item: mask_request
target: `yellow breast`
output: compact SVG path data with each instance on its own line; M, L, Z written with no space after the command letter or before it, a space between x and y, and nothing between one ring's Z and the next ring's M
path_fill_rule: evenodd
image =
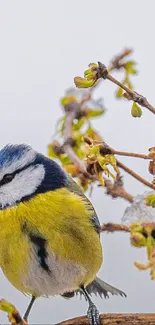
M83 266L87 271L85 278L83 280L86 285L93 280L101 265L102 261L102 250L98 234L96 232L90 218L93 211L90 210L90 204L84 199L68 191L66 188L60 189L40 194L28 201L23 203L21 202L16 206L0 211L0 236L1 240L0 253L0 264L5 274L13 285L22 291L26 291L21 280L21 276L28 273L29 269L30 256L30 252L32 245L29 238L22 230L25 223L26 223L28 228L32 233L40 235L47 240L47 248L50 250L57 256L66 262L67 261Z

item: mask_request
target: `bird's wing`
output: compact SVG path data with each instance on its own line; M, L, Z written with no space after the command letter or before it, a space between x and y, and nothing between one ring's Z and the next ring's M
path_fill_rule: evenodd
M80 196L86 201L87 201L89 207L90 205L90 210L92 211L91 218L93 224L97 232L100 233L100 223L96 213L91 203L86 196L85 196L80 187L69 175L68 178L68 182L66 186L68 190L74 193L79 196Z
M122 291L112 286L100 279L101 278L96 277L94 281L86 287L87 292L91 295L93 294L98 295L101 297L109 298L109 294L107 293L111 293L113 295L118 295L126 297L126 294ZM74 297L74 296L79 294L82 296L83 296L83 292L79 289L79 290L73 292L69 292L62 295L65 298L70 298Z

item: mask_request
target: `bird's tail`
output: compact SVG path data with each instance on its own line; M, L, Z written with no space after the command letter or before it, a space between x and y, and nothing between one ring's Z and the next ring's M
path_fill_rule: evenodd
M105 298L109 298L109 293L111 293L113 295L118 295L126 297L127 295L122 291L114 287L100 279L101 278L96 277L94 281L86 287L87 291L90 295L92 294L99 295L100 297L104 296Z
M96 277L93 282L86 287L87 292L91 295L93 294L98 295L101 297L109 298L109 293L111 293L113 295L118 295L126 297L127 295L122 291L112 286L100 279L101 278ZM73 297L78 294L80 294L82 297L83 293L81 289L78 290L74 292L68 292L62 295L65 298L69 298Z

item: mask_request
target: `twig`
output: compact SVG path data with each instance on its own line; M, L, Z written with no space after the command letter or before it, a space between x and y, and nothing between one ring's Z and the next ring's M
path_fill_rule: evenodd
M124 164L117 160L117 165L122 169L132 176L139 181L145 185L155 190L155 185L146 180L142 177L136 173Z
M155 325L155 314L141 314L135 313L137 314L104 314L100 315L100 324L103 325L148 325ZM80 317L58 323L57 325L89 325L89 322L87 317L85 316L81 316L83 317Z
M66 122L64 132L64 139L65 141L62 147L63 150L68 156L77 168L80 174L81 173L87 178L95 180L97 178L94 176L87 172L86 167L83 161L79 159L79 158L74 151L71 144L73 140L72 135L72 130L73 122L79 112L80 108L80 106L75 103L71 103L71 108L68 104L66 107ZM121 197L125 199L130 202L133 202L133 196L126 192L123 186L123 183L118 180L113 184L108 180L104 179L106 188L107 188L107 194L110 194L113 198L120 197Z
M109 75L108 70L105 65L100 62L98 62L99 67L98 70L98 78L108 79L109 80L118 86L122 88L125 92L124 97L128 99L128 100L132 100L135 102L136 102L143 107L147 108L149 110L154 114L155 114L155 108L149 103L145 97L141 95L134 91L132 91L126 86L116 79L110 74Z
M109 66L108 71L111 72L115 70L121 70L119 69L124 68L124 64L126 63L122 62L123 59L132 53L133 50L128 48L125 49L122 51L123 52L117 55L116 56L111 62L111 64ZM90 99L91 95L91 94L96 88L100 83L101 80L99 78L96 83L90 88L89 89L88 96L87 94L88 98L88 99L86 97L86 100L82 101L82 103L88 100L89 99Z
M100 226L101 232L114 232L119 231L126 232L130 232L130 226L119 224L109 223L105 223L107 224L104 224Z
M67 105L66 118L66 122L64 132L64 140L63 149L68 156L71 160L76 165L78 170L86 176L90 178L90 175L87 173L85 165L83 161L79 159L79 158L75 153L72 148L70 141L72 141L72 130L73 122L76 117L79 110L79 105L75 104L72 103L72 107L67 107L70 105Z
M112 61L110 67L109 66L108 71L111 71L116 69L118 70L123 67L124 67L124 63L121 62L124 58L132 53L132 49L131 49L128 48L124 49L122 53L117 55Z
M126 200L131 203L133 202L133 196L127 192L126 191L123 186L122 178L119 175L119 177L113 185L112 182L110 180L104 179L104 182L107 189L107 194L112 196L114 198L120 197L125 199Z
M114 149L108 145L104 142L94 141L94 144L100 144L100 153L103 155L109 154L113 154L125 156L140 158L145 159L153 159L153 156L149 155L140 154L136 153L124 152L118 151ZM117 166L119 167L131 175L139 181L145 185L153 189L155 189L155 184L150 182L146 180L138 174L136 173L124 164L118 160L116 160L117 162ZM92 144L93 142L92 140L87 137L84 138L85 142Z
M149 159L147 160L152 159L152 158L147 155L138 153L128 152L118 151L114 149L112 149L113 152L111 153L118 155L123 156L134 157L136 158Z

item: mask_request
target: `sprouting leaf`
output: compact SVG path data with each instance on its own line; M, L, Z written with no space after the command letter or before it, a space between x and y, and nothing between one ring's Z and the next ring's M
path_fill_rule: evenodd
M57 158L57 156L54 150L53 145L51 142L48 146L48 156L51 158Z
M116 91L116 96L117 98L121 98L123 96L124 90L120 87L118 87Z
M72 177L76 177L77 175L78 169L77 171L77 166L76 166L72 164L68 165L65 165L64 168L67 172L67 173L71 174Z
M131 115L134 117L141 117L142 113L141 107L135 102L133 102L131 110Z
M63 134L66 121L66 116L62 116L64 117L61 117L58 121L56 125L56 133L58 133Z
M150 195L146 197L145 196L146 205L150 206L154 208L155 208L155 194L152 194Z
M77 98L74 96L65 96L67 97L63 97L61 100L61 105L64 106L65 106L72 102L77 102Z
M86 117L84 117L80 119L75 122L74 121L73 128L76 132L77 131L81 129L84 124L86 119L84 118Z
M16 325L18 324L23 325L27 325L27 321L26 323L21 317L19 313L15 307L10 303L7 301L3 299L1 299L0 302L0 310L7 312L8 314L9 321L10 321L12 325Z
M98 145L93 146L91 147L90 145L90 149L89 153L88 158L90 158L90 159L98 156L100 151L100 146Z
M124 84L122 85L127 85L130 90L133 90L133 86L129 78L129 76L130 75L126 74L122 82Z
M133 85L130 80L129 77L126 83L126 84L130 90L133 90Z
M110 165L114 168L115 172L118 173L117 163L116 160L115 156L111 154L109 154L102 156L103 155L99 155L98 158L100 160L101 164Z
M135 61L129 61L124 64L125 69L128 74L137 74L137 70L135 69L136 63Z
M103 115L104 111L103 109L98 109L94 110L96 109L90 110L92 109L87 109L85 110L87 118L91 118L96 117Z
M59 155L59 159L61 162L63 166L70 164L71 164L71 161L67 154L64 153L64 154Z
M97 81L92 79L88 80L81 77L75 77L74 80L74 82L77 88L87 88L92 87L95 83Z
M103 141L102 137L98 134L98 132L94 130L91 126L89 126L86 131L85 134L85 135L89 136L92 140L101 141Z
M143 223L131 224L130 229L130 237L131 245L135 246L136 247L146 247L147 252L148 262L144 264L145 263L137 262L137 261L134 263L136 267L140 270L146 270L150 269L150 275L152 280L154 280L155 278L155 240L154 236L155 228L155 223L151 222L147 222Z
M111 176L115 181L115 176L111 173L107 166L108 165L112 164L110 163L108 158L105 157L109 155L107 155L103 156L99 154L97 157L98 162L101 167L105 173L109 176Z
M105 186L105 182L103 178L102 173L99 173L98 176L98 178L100 182L101 186L105 187L103 186Z

